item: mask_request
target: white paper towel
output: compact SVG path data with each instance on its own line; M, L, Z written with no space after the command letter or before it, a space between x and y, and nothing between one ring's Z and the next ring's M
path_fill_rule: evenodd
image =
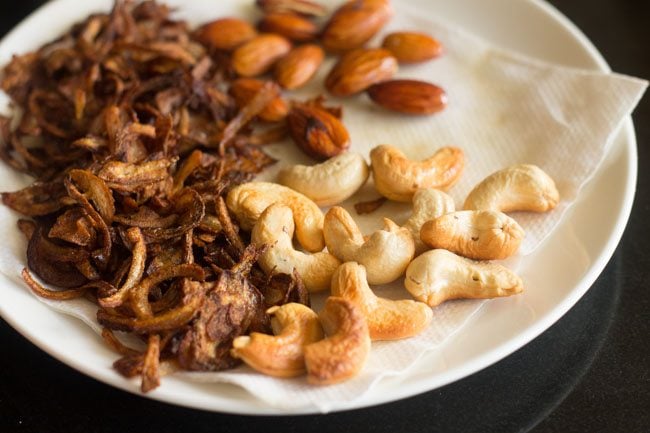
M379 144L391 144L399 147L412 159L426 158L441 146L452 145L462 148L466 155L466 168L461 180L450 192L459 207L472 187L490 173L515 163L532 163L541 167L555 179L562 199L557 208L549 214L513 214L527 232L519 254L525 255L533 251L553 229L602 161L621 122L634 108L647 86L645 81L620 75L572 69L548 64L494 47L464 31L422 16L401 3L396 16L382 33L404 29L425 31L440 40L445 48L445 56L425 64L400 68L398 78L417 78L436 83L447 91L450 103L446 110L432 117L410 117L388 112L374 105L364 96L331 102L345 106L344 121L352 137L352 150L367 155L371 148ZM176 373L190 380L226 382L240 385L271 406L282 408L314 407L325 412L340 402L358 399L383 377L402 374L427 351L434 350L461 328L480 308L484 301L454 301L435 308L433 325L419 336L399 342L375 342L367 365L358 377L342 384L325 387L308 386L304 378L280 380L263 376L245 367L218 373ZM0 253L0 271L21 285L19 271L24 265L25 244L14 225L16 216L5 208L0 208L0 219L10 222L0 226L0 235L6 242ZM364 231L369 232L379 227L380 217L388 216L401 224L409 217L409 205L388 203L372 215L356 217ZM53 308L78 317L96 330L95 308L83 299L61 303L46 301ZM297 162L310 163L291 143L284 143L268 147L282 162L262 177L272 179L280 166ZM26 179L2 167L0 173L4 190L18 189L26 184ZM310 86L297 94L310 98L322 91L322 82L331 64L330 60ZM406 298L408 294L400 282L376 289L379 295L391 298ZM344 204L356 218L352 206L355 202L378 197L370 182L358 195ZM315 309L319 308L324 298L315 296Z

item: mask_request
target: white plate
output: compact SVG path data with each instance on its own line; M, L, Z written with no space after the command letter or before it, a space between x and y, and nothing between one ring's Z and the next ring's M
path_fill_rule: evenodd
M582 192L579 200L550 238L534 253L524 259L535 266L526 266L526 281L536 288L515 299L506 299L485 305L478 316L440 349L425 356L404 377L384 380L361 399L335 406L333 410L353 409L395 400L433 389L467 376L503 358L539 335L573 306L588 289L607 263L620 239L631 209L636 179L636 144L631 119L627 119L600 169ZM454 22L494 43L534 57L571 66L607 71L608 67L598 52L578 29L551 6L538 0L417 0L409 4L434 11L438 16ZM76 320L50 310L20 286L0 273L0 313L7 322L44 351L81 372L113 386L139 394L137 382L125 380L112 369L111 364L115 356L91 330ZM199 384L172 377L164 377L163 385L148 397L180 405L216 411L251 414L310 413L315 409L282 411L268 407L238 387L224 384ZM25 20L0 43L0 63L4 64L12 54L33 48L62 32L74 21L82 18L92 11L107 10L108 1L55 0L47 4Z

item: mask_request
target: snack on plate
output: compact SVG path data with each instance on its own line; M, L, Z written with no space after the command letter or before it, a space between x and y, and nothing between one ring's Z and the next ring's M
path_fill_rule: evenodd
M433 307L449 299L505 296L521 292L524 283L515 274L499 265L472 261L440 248L478 259L502 259L515 253L524 234L516 221L501 212L516 210L547 211L560 200L552 180L540 168L522 164L493 174L475 188L465 203L466 211L454 212L454 201L441 191L453 187L465 168L464 152L458 147L444 147L422 162L408 159L398 147L382 145L372 149L370 168L363 155L347 151L355 145L342 119L343 108L328 106L321 95L297 102L285 93L304 86L316 75L327 53L341 55L322 88L339 97L368 93L367 101L401 113L430 115L446 108L445 90L428 82L392 78L400 64L428 61L441 55L440 43L428 35L406 31L389 35L381 48L365 45L394 15L389 0L355 0L341 5L320 29L315 17L324 17L328 8L308 0L256 0L263 15L256 26L237 17L221 17L191 30L185 22L172 20L168 6L151 1L116 0L110 13L93 14L38 50L14 57L4 68L0 85L17 108L13 117L0 116L0 158L15 170L33 176L35 182L19 191L2 193L2 203L28 218L18 219L18 228L27 238L27 267L21 272L25 283L39 296L57 301L84 297L98 306L97 317L105 342L121 355L113 367L126 377L140 376L143 393L158 387L161 376L177 370L218 371L246 363L255 370L278 378L304 375L307 382L319 385L339 383L357 375L367 362L373 340L393 340L415 336L431 326ZM375 211L387 200L413 202L413 214L403 227L384 217L384 228L365 236L349 213L338 205L325 212L320 206L333 206L353 196L365 185L371 171L380 199L366 204L364 211ZM282 169L278 182L253 182L255 176L276 162L262 146L287 138L315 162L311 165L296 165ZM376 296L370 285L388 284L406 274L405 287L417 300L393 300ZM325 291L325 306L318 316L310 307L310 292ZM143 343L141 348L124 345L116 331L134 334Z

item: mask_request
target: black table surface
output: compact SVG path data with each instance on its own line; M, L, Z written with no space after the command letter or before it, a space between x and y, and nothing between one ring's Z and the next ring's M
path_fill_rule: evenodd
M583 298L561 319L543 334L521 349L490 367L453 384L405 400L370 408L326 415L289 417L247 417L205 412L173 406L126 393L88 378L42 352L0 319L0 432L198 432L230 431L305 432L335 431L412 432L609 432L650 432L650 224L650 148L650 98L646 95L633 114L638 143L639 173L636 197L631 217L619 246L602 274ZM650 0L551 0L552 4L573 21L593 42L615 71L645 78L650 78ZM4 34L43 1L31 0L1 0L0 5L0 34Z

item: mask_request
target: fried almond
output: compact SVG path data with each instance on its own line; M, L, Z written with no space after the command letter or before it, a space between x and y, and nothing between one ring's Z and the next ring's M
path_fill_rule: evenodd
M249 22L236 18L222 18L206 24L197 30L197 37L199 41L209 46L220 50L231 51L246 42L254 38L258 33Z
M257 0L256 4L264 13L283 12L290 12L305 16L319 17L323 16L327 13L327 9L320 4L306 0Z
M391 80L378 83L368 88L367 93L372 100L379 105L390 110L402 113L416 115L428 115L436 113L444 109L447 104L447 95L443 89L433 84L421 81L413 80Z
M318 45L308 44L293 49L289 54L278 61L275 68L275 79L284 89L295 89L303 86L313 77L322 63L324 58L324 52Z
M297 42L303 42L315 39L318 33L318 29L315 23L299 15L287 12L277 12L265 15L260 22L258 26L261 31L280 35Z
M442 52L442 46L439 41L424 33L414 32L396 32L388 35L383 39L382 47L390 51L399 63L407 64L423 62L440 56Z
M350 140L348 131L340 120L330 113L313 105L303 104L295 104L290 111L287 118L290 134L295 143L307 154L312 157L319 160L324 160L340 154L349 148L350 144Z
M240 76L247 77L252 77L260 75L268 71L274 64L277 60L287 54L291 49L291 44L289 40L279 35L267 33L259 35L242 45L233 52L232 61L232 65L234 69Z
M387 22L393 14L393 10L388 0L354 0L346 3L335 12L326 25L321 38L324 48L330 53L341 53L361 47L375 35Z
M325 85L329 92L337 96L349 96L363 91L372 85L389 79L397 72L398 66L397 60L393 57L389 51L381 48L374 48L372 49L358 49L350 52L343 56L330 72L326 78Z

